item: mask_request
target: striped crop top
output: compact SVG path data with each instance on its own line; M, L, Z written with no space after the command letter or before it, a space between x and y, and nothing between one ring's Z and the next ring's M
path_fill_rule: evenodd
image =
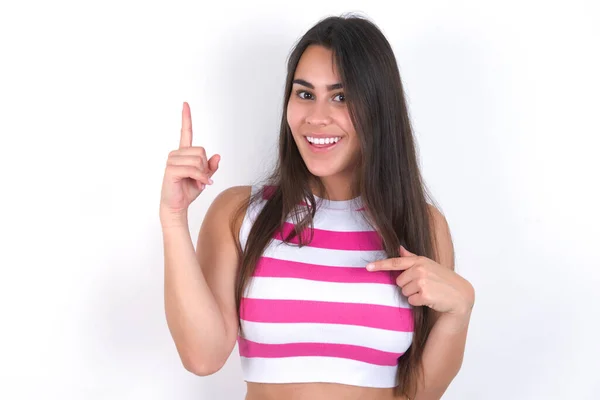
M378 234L362 217L360 198L344 201L325 200L315 196L317 203L317 210L314 220L314 235L311 242L300 248L296 237L289 243L284 243L280 232L276 233L264 251L242 298L240 312L243 334L237 340L244 381L267 383L322 382L381 388L396 387L397 360L411 345L413 334L413 309L394 282L397 274L387 271L366 271L366 263L386 257ZM239 239L243 249L252 224L267 200L263 190L263 200L248 208L240 229ZM289 218L282 230L284 237L294 228ZM253 193L261 188L252 186Z

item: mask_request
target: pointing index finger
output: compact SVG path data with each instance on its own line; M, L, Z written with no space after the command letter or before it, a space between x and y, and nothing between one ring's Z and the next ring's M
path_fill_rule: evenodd
M366 267L368 271L381 270L403 270L407 269L411 267L416 263L416 259L413 257L399 257L395 258L390 258L369 263Z
M192 147L192 130L191 113L189 105L187 102L184 102L182 112L182 122L180 142L180 148L188 147Z

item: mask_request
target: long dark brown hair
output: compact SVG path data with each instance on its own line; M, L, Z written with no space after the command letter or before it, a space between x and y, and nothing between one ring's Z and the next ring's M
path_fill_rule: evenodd
M301 37L288 57L287 74L279 139L278 160L273 172L261 183L272 188L267 200L252 226L244 250L240 249L240 264L236 284L236 303L239 321L241 299L260 257L274 235L288 218L292 218L300 246L305 245L301 233L306 228L312 229L317 204L310 185L318 188L319 197L326 196L324 186L307 168L294 141L287 119L287 105L290 97L295 70L301 56L309 45L319 45L331 50L339 73L350 115L360 141L361 156L352 185L354 195L360 196L373 227L380 234L385 252L390 257L398 257L400 244L412 252L430 258L435 258L429 202L434 203L421 176L413 132L397 63L391 46L377 26L366 18L354 15L331 16L321 20ZM428 307L414 307L414 331L412 345L398 360L397 386L394 394L412 397L422 373L422 357L424 345L431 329L432 321ZM263 191L256 191L239 210L240 214L255 202L263 200ZM298 205L307 199L305 212L297 213ZM239 212L233 219L239 221Z

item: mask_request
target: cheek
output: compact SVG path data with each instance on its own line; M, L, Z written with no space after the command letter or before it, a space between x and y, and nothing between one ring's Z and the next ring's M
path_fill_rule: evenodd
M352 136L355 136L355 129L351 120L351 118L348 110L346 109L340 114L339 118L340 124L343 130Z
M289 125L293 132L295 132L298 128L301 123L302 119L301 113L299 108L291 101L288 103L287 110L287 121Z
M348 110L344 109L345 110L337 110L334 120L336 125L347 134L349 138L352 143L352 148L355 148L358 144L357 139L357 135Z
M360 157L360 145L356 131L353 123L352 123L350 115L347 109L339 113L337 120L337 123L344 132L346 132L349 138L350 145L348 149L351 154L353 159Z

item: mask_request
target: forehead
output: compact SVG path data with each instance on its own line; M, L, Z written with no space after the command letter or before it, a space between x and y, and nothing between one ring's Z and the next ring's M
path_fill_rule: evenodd
M337 67L331 50L319 45L310 45L305 50L300 59L296 68L294 78L303 78L319 86L322 84L331 84L338 76Z

